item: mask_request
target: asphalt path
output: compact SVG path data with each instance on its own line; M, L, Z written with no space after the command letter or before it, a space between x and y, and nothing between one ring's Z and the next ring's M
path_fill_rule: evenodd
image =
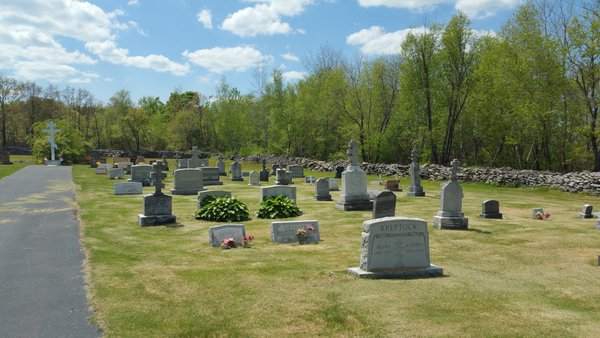
M79 222L77 216L72 180L71 167L28 166L13 174L0 180L0 337L6 338L19 337L98 337L103 334L99 329L89 322L88 318L92 315L87 304L83 268L84 255L81 250L79 238Z

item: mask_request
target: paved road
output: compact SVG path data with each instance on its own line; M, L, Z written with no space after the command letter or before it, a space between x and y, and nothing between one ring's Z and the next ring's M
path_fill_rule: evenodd
M82 267L84 256L80 249L79 234L79 223L77 219L70 167L30 166L0 180L0 337L6 338L17 337L98 337L102 335L100 330L88 322L87 318L92 314L88 309Z

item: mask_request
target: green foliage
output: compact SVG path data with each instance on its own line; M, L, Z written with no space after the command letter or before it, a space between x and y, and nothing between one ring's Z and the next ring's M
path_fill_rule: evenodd
M211 221L226 222L236 222L249 220L250 213L246 205L241 201L233 197L215 197L214 199L210 200L195 213L196 219Z
M91 147L90 143L84 140L80 131L76 129L69 123L63 120L54 120L56 127L60 132L55 134L55 141L57 148L55 155L56 159L62 158L64 164L69 164L80 163L84 160L85 155L89 153ZM51 154L50 145L48 138L48 134L41 131L47 128L49 121L35 123L34 128L33 146L32 153L35 160L39 163L43 162L44 158L50 159Z
M279 195L275 197L264 200L260 205L258 210L256 214L259 218L267 219L271 219L286 218L298 216L302 214L301 210L298 207L295 202L284 196Z

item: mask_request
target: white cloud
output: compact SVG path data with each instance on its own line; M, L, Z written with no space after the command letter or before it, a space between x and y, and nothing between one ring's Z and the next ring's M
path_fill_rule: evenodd
M127 4L130 6L134 6L139 4L139 0L129 0Z
M229 71L244 71L255 67L269 61L269 57L264 55L254 47L244 47L223 48L217 47L209 49L203 49L190 52L186 50L183 54L191 63L201 66L214 73L223 73Z
M454 5L455 9L463 11L468 16L472 18L480 18L494 15L499 11L516 7L523 0L358 0L359 5L363 7L378 7L399 8L408 9L416 11L421 11L435 7L439 5L447 4Z
M293 71L288 71L290 72L286 72L282 73L283 79L286 81L295 81L303 79L306 77L306 73L305 72Z
M286 60L294 62L300 62L300 59L295 55L291 53L285 53L280 56Z
M346 37L346 42L351 45L359 46L362 53L369 55L392 54L399 52L401 44L409 33L417 34L422 33L427 29L423 27L415 28L411 28L389 33L384 32L382 28L378 26L373 26L367 29L363 29Z
M253 7L247 7L227 16L220 28L242 37L253 37L259 35L289 34L292 30L291 26L286 22L281 21L283 16L295 16L301 14L305 7L313 3L313 0L253 0L258 3Z
M204 28L211 29L213 28L212 19L212 14L210 10L205 9L197 13L197 20L203 24Z
M130 56L127 50L117 46L118 31L132 29L145 36L144 32L135 21L120 22L119 18L125 14L121 11L107 12L90 2L79 0L20 0L18 1L0 1L0 27L11 27L0 31L0 69L12 70L15 75L24 80L44 79L50 81L68 81L76 83L85 83L99 77L97 74L78 70L79 65L87 65L97 63L97 57L104 61L160 71L168 71L180 76L188 72L190 65L174 63L162 55ZM66 48L60 41L66 38L72 41L71 45L81 44L81 51L75 47Z

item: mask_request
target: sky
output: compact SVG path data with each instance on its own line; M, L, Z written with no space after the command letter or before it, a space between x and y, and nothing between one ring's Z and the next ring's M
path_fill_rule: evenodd
M93 0L0 0L0 73L45 87L52 84L61 89L67 87L88 89L98 100L106 103L118 90L127 90L135 102L143 96L159 97L165 103L173 91L195 91L210 97L222 81L246 94L256 91L255 73L260 69L269 75L274 68L280 69L288 82L297 81L307 74L306 61L317 54L323 46L341 51L346 58L362 55L370 57L398 53L402 41L408 32L417 32L425 26L435 23L444 25L460 10L470 18L472 29L478 33L497 32L520 4L521 0Z

